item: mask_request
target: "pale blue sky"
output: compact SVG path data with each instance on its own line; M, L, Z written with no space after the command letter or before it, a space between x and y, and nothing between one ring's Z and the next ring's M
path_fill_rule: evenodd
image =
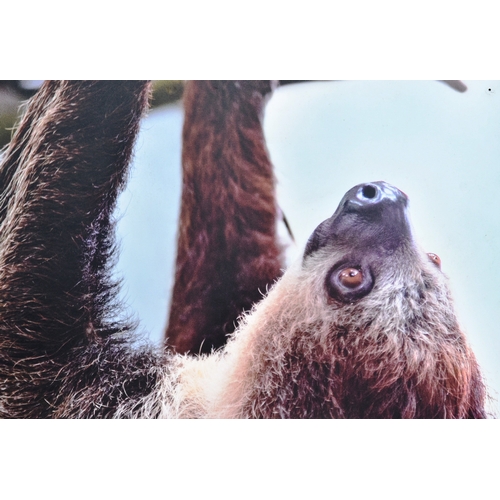
M500 83L496 81L465 81L469 90L462 94L436 81L341 81L294 85L278 89L267 106L264 125L269 149L278 180L278 198L296 236L297 245L288 252L290 260L299 255L309 235L318 223L331 215L345 192L359 182L383 180L395 185L409 195L411 218L421 246L441 256L444 272L449 276L460 319L496 398L500 392L500 328L496 319L500 306L500 264L500 112ZM129 311L140 318L142 331L158 342L165 326L175 253L175 238L180 189L180 138L182 123L182 108L176 105L153 110L144 121L128 188L120 200L121 219L118 227L122 250L117 272L124 277L123 296L129 305Z

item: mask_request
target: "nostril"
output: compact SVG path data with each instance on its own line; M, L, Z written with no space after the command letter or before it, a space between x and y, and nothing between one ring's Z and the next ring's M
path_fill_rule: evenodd
M362 194L364 198L371 199L375 198L377 195L377 189L375 186L371 185L364 185L362 189Z

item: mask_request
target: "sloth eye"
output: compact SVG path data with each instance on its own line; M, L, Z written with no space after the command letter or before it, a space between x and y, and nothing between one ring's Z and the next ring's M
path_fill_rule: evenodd
M431 262L435 265L440 269L441 269L441 260L439 256L437 254L433 253L429 253L427 254Z
M353 268L348 268L340 271L338 278L340 283L346 287L351 289L359 287L363 281L363 273L359 269Z
M369 270L365 269L360 266L347 266L335 266L328 275L326 283L327 289L330 297L343 302L352 302L361 298L369 293L373 287L374 280Z

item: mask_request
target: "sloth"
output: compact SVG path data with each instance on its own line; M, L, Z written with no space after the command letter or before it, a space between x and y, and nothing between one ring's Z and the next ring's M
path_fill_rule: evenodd
M140 121L149 104L150 82L141 81L47 81L31 101L0 165L0 416L14 418L123 418L484 418L486 392L477 361L457 321L447 282L439 267L439 257L422 252L415 241L408 219L408 197L400 190L382 181L361 184L348 191L331 217L319 225L309 239L301 258L280 276L263 299L244 307L242 315L224 348L195 356L133 343L134 328L118 314L117 285L110 277L115 249L113 213L118 192L123 188ZM248 109L261 109L270 91L266 82L220 82L220 86L243 98L242 121ZM198 278L208 284L214 269L197 266ZM200 196L198 180L190 185L185 176L184 190L192 189L194 201ZM264 234L274 224L279 210L271 208ZM239 144L249 160L252 134ZM211 140L215 120L207 120L205 140ZM251 118L237 125L243 130L256 127ZM189 255L189 238L180 245L179 254ZM234 280L239 282L238 268L244 261L233 261ZM206 244L211 237L211 227L198 238ZM191 303L176 305L188 315ZM212 192L214 198L226 186L217 185ZM280 248L272 251L271 260L279 259ZM235 109L235 101L228 99L228 113ZM224 309L221 316L234 314L233 307ZM271 175L270 202L275 205ZM258 191L251 198L256 205L260 200ZM236 161L233 183L239 175ZM228 214L236 214L234 207L227 207ZM231 195L225 201L239 203Z

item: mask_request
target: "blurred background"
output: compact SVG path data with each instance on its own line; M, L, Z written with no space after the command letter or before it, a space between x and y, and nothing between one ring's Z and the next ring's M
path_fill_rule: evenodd
M467 91L461 92L439 81L339 81L300 83L278 88L267 105L264 123L267 142L278 180L278 201L291 226L296 241L288 247L288 262L299 257L310 234L321 221L331 216L342 196L351 187L362 182L384 180L402 189L410 198L410 214L418 241L425 251L437 253L441 258L443 271L449 277L460 321L479 360L493 399L491 409L498 413L498 395L500 391L500 329L496 316L500 309L500 142L500 81L464 81ZM121 295L128 313L140 321L140 333L158 344L162 341L172 283L181 182L182 81L155 81L153 107L143 122L127 188L120 197L117 211L120 254L116 272L123 280ZM4 144L9 140L20 102L34 93L40 81L0 81L0 141Z

